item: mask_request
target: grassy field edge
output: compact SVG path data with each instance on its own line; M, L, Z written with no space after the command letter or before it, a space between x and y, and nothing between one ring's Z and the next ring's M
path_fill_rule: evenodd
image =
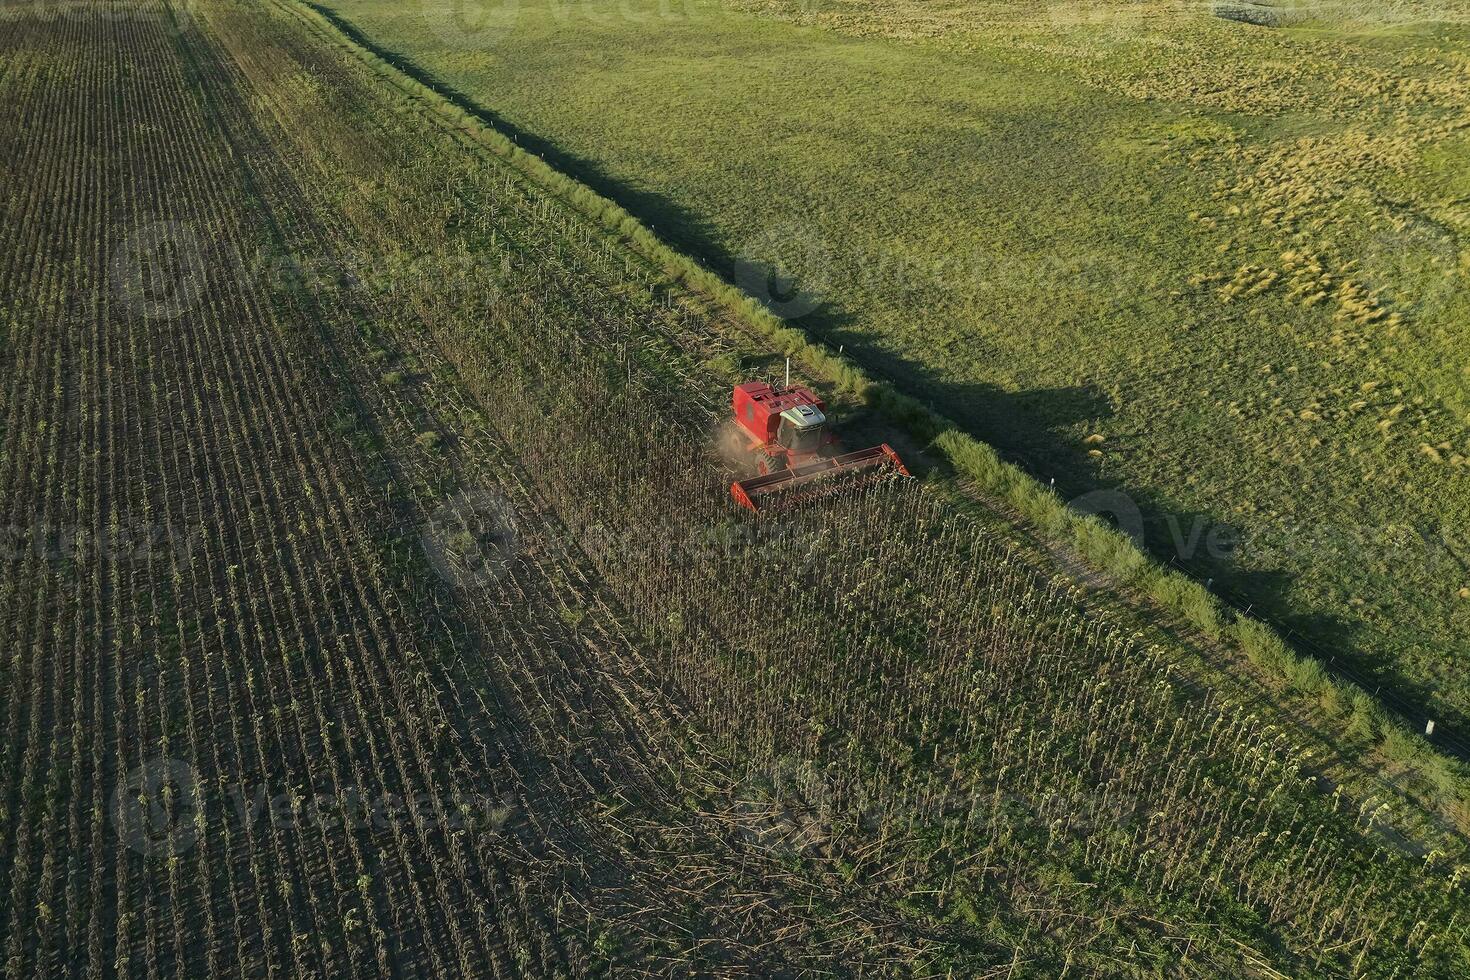
M1443 802L1470 809L1470 768L1420 736L1418 727L1354 683L1332 675L1320 661L1295 650L1269 625L1229 606L1193 578L1158 563L1126 535L1098 517L1074 511L1051 490L948 419L891 384L871 377L860 364L836 353L784 321L714 271L665 243L625 209L518 145L512 137L383 54L349 22L307 0L275 0L307 20L402 91L427 103L437 115L523 174L623 240L673 280L710 299L812 374L831 380L840 391L866 403L945 460L958 476L1006 503L1053 541L1068 547L1089 564L1127 586L1135 587L1210 640L1228 642L1282 689L1316 702L1383 758L1414 772Z

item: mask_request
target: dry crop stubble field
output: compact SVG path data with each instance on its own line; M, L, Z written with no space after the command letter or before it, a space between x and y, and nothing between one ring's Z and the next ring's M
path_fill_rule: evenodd
M731 511L709 435L726 392L706 362L720 335L638 256L399 88L303 7L210 0L202 3L7 3L0 24L0 155L5 219L3 441L4 790L0 917L7 975L875 975L1180 971L1455 975L1465 970L1464 866L1383 834L1381 800L1322 785L1289 733L1176 673L1170 656L1085 610L1072 590L917 482L885 481L782 515L746 519Z

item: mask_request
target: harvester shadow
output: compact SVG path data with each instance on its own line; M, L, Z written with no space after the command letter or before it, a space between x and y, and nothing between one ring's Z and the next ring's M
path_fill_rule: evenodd
M958 380L940 375L935 369L895 355L847 324L848 316L825 309L801 324L834 349L838 347L869 370L1004 454L1006 458L1046 482L1063 472L1085 474L1086 482L1096 482L1095 470L1087 451L1074 434L1078 425L1097 428L1114 413L1106 393L1090 384L1011 391L987 382Z
M835 350L839 346L872 373L887 380L991 447L1070 503L1098 490L1124 494L1137 508L1142 524L1144 550L1157 561L1205 584L1231 607L1271 623L1289 643L1322 661L1330 669L1412 714L1411 704L1424 704L1429 691L1400 676L1391 677L1362 658L1366 636L1361 624L1350 617L1319 611L1305 612L1289 598L1298 577L1253 553L1248 535L1227 513L1181 507L1163 494L1109 480L1089 445L1079 440L1078 428L1101 432L1114 412L1104 391L1089 385L1008 391L991 384L948 380L924 365L896 356L852 324L856 319L829 303L802 318L797 324ZM1097 516L1117 525L1117 515L1107 511L1105 498ZM1092 513L1096 497L1079 507ZM1097 450L1106 456L1107 443Z

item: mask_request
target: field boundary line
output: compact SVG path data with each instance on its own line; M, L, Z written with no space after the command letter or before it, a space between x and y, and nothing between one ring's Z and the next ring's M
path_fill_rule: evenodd
M455 132L510 166L522 177L597 224L677 284L713 302L743 327L843 393L874 409L923 446L943 458L963 482L1002 503L1035 527L1042 539L1068 548L1125 589L1132 588L1197 631L1204 641L1224 641L1269 679L1271 689L1348 706L1342 724L1372 733L1372 752L1414 773L1441 801L1457 808L1461 825L1470 821L1470 746L1439 720L1433 744L1421 734L1429 716L1391 708L1377 690L1371 692L1332 665L1294 649L1273 626L1224 600L1191 576L1166 565L1138 547L1130 537L1099 517L1073 510L1047 486L958 425L889 382L872 377L863 366L781 320L759 302L692 257L668 245L630 212L521 146L467 97L447 94L415 66L379 48L348 20L310 0L271 0L275 6L291 14L360 61ZM1384 766L1365 757L1361 763L1375 772Z

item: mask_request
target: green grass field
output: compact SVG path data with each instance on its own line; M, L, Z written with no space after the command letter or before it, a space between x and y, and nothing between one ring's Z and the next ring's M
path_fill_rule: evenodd
M734 9L712 3L545 3L539 0L471 8L453 0L331 0L325 5L377 44L483 108L527 146L644 219L664 238L761 295L768 262L792 281L770 295L774 309L956 419L1070 495L1116 486L1142 505L1150 544L1321 656L1332 656L1437 714L1470 718L1470 689L1459 660L1470 632L1470 238L1470 33L1454 9L1414 22L1398 7L1260 9L1286 27L1270 28L1215 16L1208 5L765 2Z

